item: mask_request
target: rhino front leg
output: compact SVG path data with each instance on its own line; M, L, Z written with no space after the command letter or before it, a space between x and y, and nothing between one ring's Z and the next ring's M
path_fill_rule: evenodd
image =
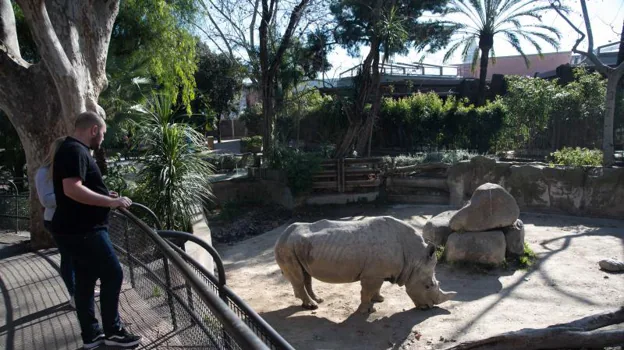
M376 296L380 296L379 291L383 283L383 279L362 279L361 282L362 287L361 294L361 303L357 311L361 313L371 313L377 310L374 308L373 299Z

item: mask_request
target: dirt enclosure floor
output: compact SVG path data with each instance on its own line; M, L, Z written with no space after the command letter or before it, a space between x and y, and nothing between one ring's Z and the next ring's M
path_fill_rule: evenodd
M436 268L436 275L443 289L457 291L457 298L426 311L415 310L403 287L384 282L381 291L386 300L376 306L378 312L368 315L354 313L359 303L360 284L328 284L313 279L313 289L324 301L316 311L303 310L274 260L273 246L285 226L230 246L217 246L225 262L228 284L297 349L443 349L467 340L479 339L500 333L525 328L539 328L558 323L565 323L588 315L615 310L624 304L624 274L613 274L600 271L597 261L610 257L624 260L624 221L582 218L524 213L520 217L525 222L526 241L539 258L528 270L510 270L500 269L487 271L455 267L442 263ZM449 208L438 206L402 206L352 208L350 213L331 211L322 216L331 219L358 219L364 216L389 215L405 220L420 230L430 217Z

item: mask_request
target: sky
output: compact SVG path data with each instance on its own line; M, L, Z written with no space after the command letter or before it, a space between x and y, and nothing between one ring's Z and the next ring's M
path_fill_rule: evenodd
M624 19L624 0L587 0L588 11L592 28L595 48L601 45L619 41ZM552 11L544 15L542 23L556 27L562 34L559 51L570 51L579 36L556 12ZM329 60L334 67L325 76L325 78L338 78L340 73L360 63L368 51L367 47L361 50L361 57L351 58L343 48L336 48L329 56ZM585 33L585 27L581 11L580 2L576 0L561 1L575 11L569 15L570 20ZM497 57L513 55L518 53L501 38L495 38L495 49ZM412 50L407 56L394 56L394 62L411 63L419 61L423 54ZM444 50L433 54L427 54L422 62L433 64L443 64ZM522 46L526 54L536 54L535 48L523 41ZM462 62L459 51L445 64L456 64ZM544 52L555 52L555 49L544 43L542 47ZM586 50L586 40L578 48Z

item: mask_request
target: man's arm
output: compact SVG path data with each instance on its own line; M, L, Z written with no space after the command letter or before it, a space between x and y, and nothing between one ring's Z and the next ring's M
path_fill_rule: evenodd
M131 200L126 197L113 198L103 195L97 193L82 185L82 181L78 176L73 178L67 178L63 179L63 189L66 196L80 203L94 206L115 208L118 207L127 207L131 205Z

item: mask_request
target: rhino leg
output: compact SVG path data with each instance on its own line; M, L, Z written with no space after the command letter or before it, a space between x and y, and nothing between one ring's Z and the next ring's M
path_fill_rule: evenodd
M371 313L376 311L373 305L373 299L375 296L379 296L379 291L383 283L383 279L362 279L361 282L362 289L361 292L361 303L357 311L361 313Z
M313 310L318 308L318 305L311 299L306 290L305 285L305 279L304 275L305 273L302 267L298 264L283 270L284 276L288 279L292 286L294 291L295 297L301 299L303 308Z
M312 279L310 275L305 270L303 271L304 277L304 283L305 289L310 297L311 297L311 299L318 303L322 303L323 299L317 296L314 292L312 288Z

